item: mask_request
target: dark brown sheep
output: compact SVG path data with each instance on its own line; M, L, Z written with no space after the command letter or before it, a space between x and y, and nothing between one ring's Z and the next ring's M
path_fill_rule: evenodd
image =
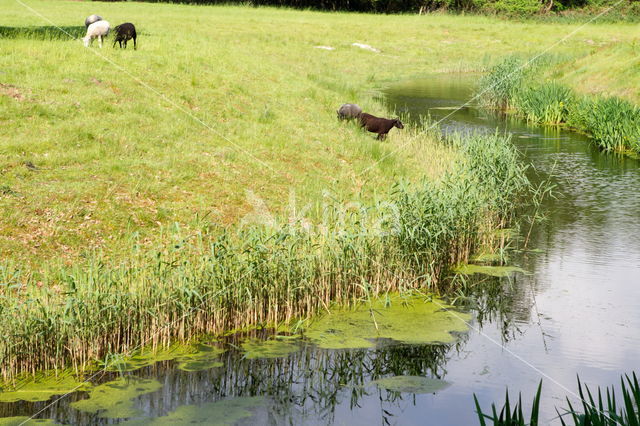
M377 140L384 140L389 131L394 127L401 129L405 128L403 124L399 119L392 119L380 118L367 113L361 113L359 118L360 122L360 126L366 128L366 130L370 132L377 133L378 135Z
M114 28L115 37L113 45L114 48L117 41L121 49L124 41L124 48L126 49L128 40L133 39L134 45L134 49L137 49L136 40L137 36L135 26L131 23L124 23L119 25Z

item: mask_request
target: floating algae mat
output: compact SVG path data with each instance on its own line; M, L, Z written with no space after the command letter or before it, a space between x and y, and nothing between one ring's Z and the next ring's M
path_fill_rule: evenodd
M0 402L7 402L28 401L33 402L42 401L46 401L56 395L60 395L75 391L88 390L92 386L90 383L77 380L72 374L66 373L58 376L50 375L42 375L33 380L29 380L19 384L12 388L0 388Z
M201 344L197 346L196 351L191 353L183 354L174 359L179 362L178 367L180 370L193 372L194 371L200 371L223 366L223 363L219 360L219 356L225 351L223 349L208 345Z
M129 358L124 358L112 361L108 364L107 371L134 371L154 364L157 362L173 360L181 356L188 354L194 350L187 346L181 345L167 349L155 351L156 352L149 350L143 353L139 353Z
M300 346L296 341L290 340L274 339L276 340L266 340L252 339L244 342L241 346L245 353L245 358L249 359L268 358L274 358L285 357L294 352L300 350Z
M168 426L190 424L225 425L234 425L240 420L252 417L254 409L264 406L266 400L261 397L241 397L239 398L227 399L200 405L188 405L180 406L174 411L165 416L149 419L134 420L121 423L128 426Z
M417 376L396 376L379 379L371 382L381 388L391 391L420 394L434 393L450 386L450 383L442 380L432 378Z
M218 359L219 355L225 350L210 345L202 344L196 345L177 345L170 348L157 351L149 351L137 354L131 357L109 363L107 371L132 371L155 364L157 362L164 361L175 360L179 363L178 368L187 371L198 371L223 365Z
M153 392L159 390L162 386L158 381L151 379L130 378L128 379L123 377L100 385L91 390L89 398L71 403L72 407L78 410L91 413L100 412L98 417L107 418L127 418L139 415L138 411L134 406L134 399L141 395Z
M404 298L394 296L387 300L378 299L370 305L360 305L356 309L335 311L314 322L305 332L306 337L321 348L330 349L370 348L375 346L374 338L386 338L409 344L451 343L456 340L451 332L464 332L468 330L466 322L472 319L470 315L448 310L449 306L436 299L427 303L420 297Z
M18 417L10 417L0 418L0 426L19 426L24 424L31 425L53 425L57 424L52 420L48 419L31 419L25 416L20 416Z
M454 272L470 275L478 273L492 276L497 277L504 277L512 274L517 272L524 273L528 272L518 267L512 266L488 266L484 265L464 264L466 265L461 265L456 268Z
M502 257L500 254L494 253L481 253L474 255L471 260L474 262L481 263L497 263L502 261Z

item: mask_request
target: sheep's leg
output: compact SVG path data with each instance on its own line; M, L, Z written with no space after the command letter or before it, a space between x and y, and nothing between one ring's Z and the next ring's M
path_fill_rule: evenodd
M136 38L135 34L133 38L134 44L134 50L137 50Z
M124 47L126 50L127 46L127 41L128 41L125 37L124 43Z
M377 139L380 140L384 140L386 138L386 134L382 133L379 133Z
M113 48L115 48L115 44L119 41L116 39L114 39L113 46Z
M98 36L99 42L99 46L100 48L104 47L102 45L102 35L100 35Z

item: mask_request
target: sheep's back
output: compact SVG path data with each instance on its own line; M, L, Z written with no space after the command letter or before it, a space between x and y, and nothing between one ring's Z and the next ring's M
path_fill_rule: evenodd
M118 35L132 36L136 34L135 26L131 23L124 23L115 27L114 30Z
M362 108L360 107L356 104L344 104L339 108L338 112L342 117L353 118L355 118L359 116L362 112Z
M87 35L92 36L103 36L108 35L110 28L109 22L104 20L100 20L93 23L88 27L87 31Z
M102 20L102 17L94 14L89 16L85 19L85 27L87 27L96 22Z

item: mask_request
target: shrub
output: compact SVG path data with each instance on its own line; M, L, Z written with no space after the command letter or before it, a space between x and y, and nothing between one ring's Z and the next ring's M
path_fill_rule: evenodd
M494 12L514 16L528 16L537 13L541 7L541 3L537 0L497 0L497 1L489 3L485 7L485 9Z

